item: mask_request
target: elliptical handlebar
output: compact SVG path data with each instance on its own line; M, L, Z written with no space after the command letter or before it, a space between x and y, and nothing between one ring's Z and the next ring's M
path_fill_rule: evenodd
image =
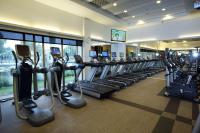
M66 57L66 64L69 60L69 56L68 53L65 53Z
M37 58L36 64L35 64L34 68L36 68L38 64L40 59L39 54L39 52L36 52Z
M17 57L15 51L12 51L13 56L15 60L15 65L17 70L17 66L18 62Z

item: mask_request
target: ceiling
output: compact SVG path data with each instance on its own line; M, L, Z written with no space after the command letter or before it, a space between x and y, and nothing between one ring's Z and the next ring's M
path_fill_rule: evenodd
M140 45L140 47L148 48L152 49L165 50L163 49L168 48L176 50L182 50L191 49L195 49L195 47L200 47L200 38L195 38L197 39L179 39L173 40L159 41L143 42L139 43Z
M121 20L125 22L130 25L143 23L142 20L146 23L158 22L162 22L172 18L176 18L189 15L193 13L193 4L193 0L160 0L160 2L158 5L157 2L159 0L70 0L72 1L81 4L85 3L85 6L91 7L91 6L101 10L104 11L104 14L110 14L116 18Z

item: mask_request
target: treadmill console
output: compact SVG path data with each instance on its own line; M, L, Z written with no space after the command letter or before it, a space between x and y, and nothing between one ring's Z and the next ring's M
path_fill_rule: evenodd
M96 60L97 56L97 52L95 51L91 51L93 50L89 51L89 57L91 57L91 62L97 62L97 58Z
M113 52L111 53L113 58L116 58L117 57L116 52Z
M124 53L122 52L120 52L120 58L124 58Z
M102 57L106 57L105 58L109 57L108 52L107 51L103 51L102 53Z
M98 57L97 56L97 55L96 51L89 51L89 57L94 58Z

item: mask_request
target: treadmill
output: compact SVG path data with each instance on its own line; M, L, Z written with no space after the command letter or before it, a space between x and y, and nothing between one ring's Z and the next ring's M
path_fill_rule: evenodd
M103 70L101 74L99 79L96 79L92 82L102 85L110 86L115 88L115 90L119 90L125 87L126 87L126 83L117 81L113 81L106 79L106 77L110 70L110 65L112 64L108 62L108 58L109 56L107 51L103 51L102 53L102 57L106 60L105 61L101 63L104 65ZM96 51L93 51L94 54L95 52L95 56L91 56L91 55L90 53L90 57L96 57Z
M114 87L103 85L101 85L97 83L93 82L93 80L98 68L103 66L105 64L100 63L88 62L84 63L81 56L79 55L74 55L75 60L77 64L83 64L81 65L85 67L79 68L80 69L84 69L86 67L91 67L91 68L85 80L79 81L78 86L72 89L75 91L80 92L81 90L78 88L80 87L82 88L82 93L86 95L94 97L99 99L106 98L107 98L111 96L113 92L115 92L116 89Z
M121 52L120 54L121 60L120 58L120 62L116 62L115 59L112 63L111 61L111 66L113 66L111 74L111 76L107 77L108 80L113 81L121 82L126 84L126 87L129 86L137 81L138 81L137 77L130 77L132 76L127 77L123 77L124 71L128 62L124 62L123 57L124 57L124 53Z
M133 79L137 82L138 81L146 78L147 76L145 74L141 74L133 73L133 67L135 63L138 63L133 61L128 60L124 65L125 65L123 69L124 70L121 70L117 76L117 77L121 78L119 77L124 78L129 78Z

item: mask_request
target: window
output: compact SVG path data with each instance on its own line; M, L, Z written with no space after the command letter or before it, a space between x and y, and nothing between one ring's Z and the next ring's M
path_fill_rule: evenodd
M29 34L25 34L25 40L28 41L33 41L33 35Z
M15 50L15 45L18 44L23 44L22 41L10 40L0 39L0 97L2 98L6 98L11 96L13 91L13 78L10 72L11 69L14 68L15 68L15 61L13 56L11 52L14 50Z
M44 67L43 60L43 44L41 43L35 43L36 51L37 52L39 53L39 61L37 66L40 67ZM39 89L43 89L44 87L44 74L40 73L38 74L37 75L38 87Z
M78 54L77 53L77 47L76 46L64 45L63 46L63 51L64 53L63 54L64 58L63 56L64 60L66 56L64 55L68 54L69 58L68 64L73 63L71 62L75 62L74 55ZM70 70L66 71L65 72L65 79L66 83L73 82L74 82L75 78L74 80L74 73L75 75L74 71Z
M35 36L35 41L38 42L42 43L42 36L36 35Z
M59 47L61 51L61 56L63 52L63 55L66 60L65 53L68 53L69 57L69 59L68 63L75 63L74 56L76 54L82 55L82 41L78 40L69 39L65 39L56 37L52 37L39 35L36 35L28 33L13 32L11 31L0 30L0 99L5 99L3 98L11 97L13 92L13 78L10 72L11 68L15 68L15 61L13 56L11 52L15 50L15 46L16 44L27 45L30 47L31 53L31 59L36 62L35 56L36 52L39 52L40 59L37 66L40 67L45 67L49 68L52 64L53 60L51 55L50 52L50 47ZM66 84L70 82L74 82L74 71L65 71L65 74ZM38 88L44 89L42 88L46 87L44 85L44 74L37 74ZM63 51L62 50L62 44L63 46Z
M4 30L0 31L0 38L5 39L19 40L23 40L23 34L21 33L14 32L6 31L2 31Z

